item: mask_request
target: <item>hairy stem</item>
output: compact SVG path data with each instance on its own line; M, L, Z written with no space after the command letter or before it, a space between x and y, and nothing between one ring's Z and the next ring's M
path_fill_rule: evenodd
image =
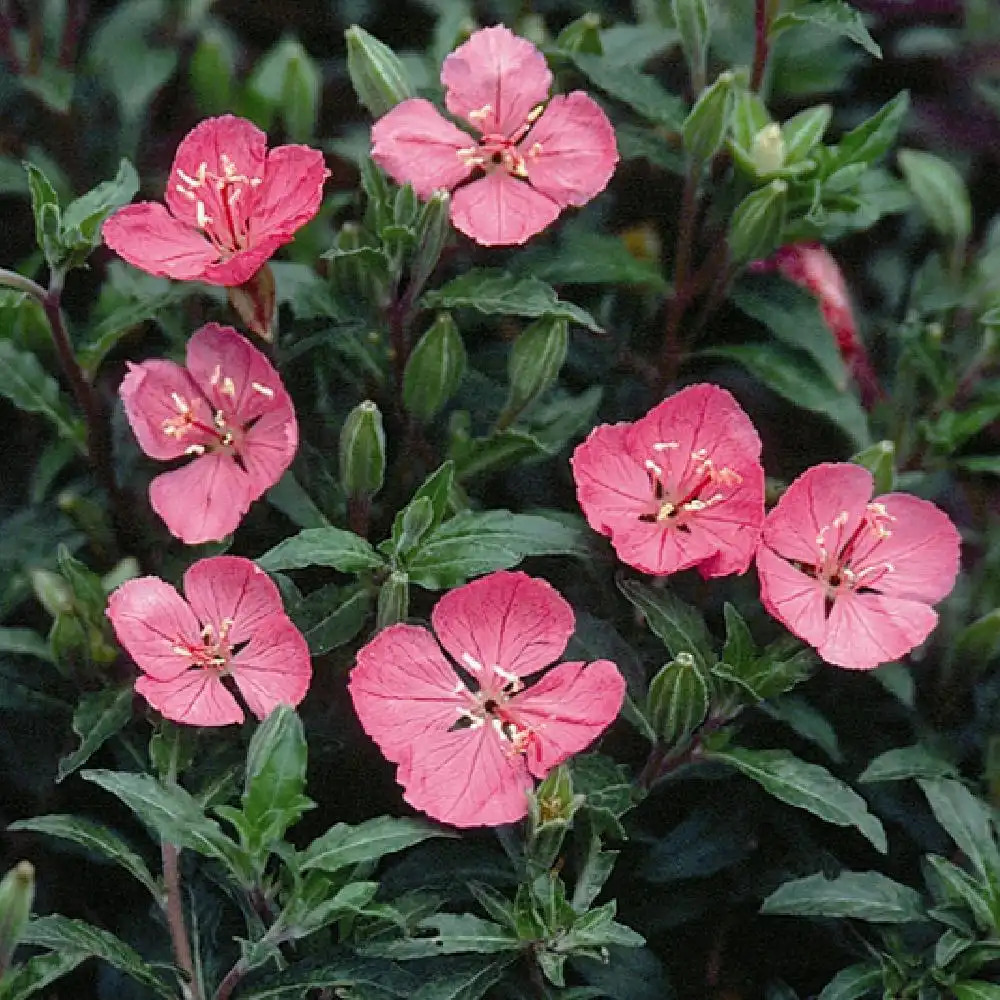
M175 845L164 842L161 846L161 851L165 892L164 908L176 963L187 979L192 1000L203 1000L200 986L195 975L192 951L184 919L181 892L179 865L179 850Z

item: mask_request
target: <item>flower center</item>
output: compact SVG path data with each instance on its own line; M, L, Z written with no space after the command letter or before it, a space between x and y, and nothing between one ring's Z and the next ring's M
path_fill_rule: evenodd
M220 676L226 676L229 672L233 652L228 637L230 631L234 623L231 618L223 618L217 634L213 625L209 623L203 626L201 634L202 645L179 644L173 647L173 652L189 660L193 667L215 671Z
M690 522L701 512L725 500L742 481L740 474L727 466L718 467L704 447L691 452L683 466L678 460L679 443L675 441L655 442L652 446L655 458L647 458L643 464L649 477L652 495L650 508L639 515L640 521L665 524L685 533L690 532Z
M498 664L486 669L467 652L462 658L462 664L481 685L474 693L461 680L456 687L456 693L465 693L467 704L458 709L459 721L469 728L477 728L489 724L501 740L510 754L526 753L533 731L528 727L524 726L506 706L512 697L524 688L523 682L518 676L504 671Z
M456 151L459 158L467 168L482 168L487 174L501 169L514 177L528 180L528 164L542 153L542 145L536 141L524 152L520 147L521 141L544 110L544 105L539 104L531 110L523 123L509 135L498 133L484 133L476 144ZM482 108L469 112L467 116L477 126L493 113L493 107L487 104Z
M221 153L219 158L222 174L209 171L207 162L202 161L193 176L180 168L176 169L175 191L195 205L197 227L202 230L225 258L249 247L250 212L247 203L247 191L257 188L262 182L262 178L239 173L233 160L227 153Z

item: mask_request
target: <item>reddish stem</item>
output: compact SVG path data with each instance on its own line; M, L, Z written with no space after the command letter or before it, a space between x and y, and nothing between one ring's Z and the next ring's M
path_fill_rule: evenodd
M769 52L769 37L772 13L770 0L755 0L755 50L750 85L751 90L760 91L764 78Z
M164 907L176 963L187 979L190 992L191 1000L202 1000L200 988L195 976L193 956L184 920L181 893L179 865L179 849L174 845L164 842L161 847L165 893Z

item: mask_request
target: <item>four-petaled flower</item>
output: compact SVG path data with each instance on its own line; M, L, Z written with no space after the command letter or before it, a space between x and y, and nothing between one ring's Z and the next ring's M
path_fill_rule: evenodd
M518 572L497 572L449 592L435 605L431 617L434 634L422 627L399 623L384 630L359 651L348 687L363 727L389 760L398 764L397 778L409 803L434 818L461 827L501 825L525 816L532 782L592 742L616 717L624 699L625 681L611 661L560 663L527 689L522 679L557 661L575 628L571 606L546 582Z
M157 460L172 460L188 455L196 457L189 464L157 476L149 486L151 505L174 535L189 545L220 539L235 530L251 503L277 482L294 457L298 441L298 429L293 405L279 377L267 358L232 328L212 323L200 328L187 343L186 368L165 359L131 364L119 390L128 420L144 453Z
M128 580L111 595L106 612L122 645L144 674L136 680L135 690L166 718L188 725L216 726L242 722L245 714L225 681L233 681L247 707L261 720L279 704L296 705L305 697L312 673L307 642L284 612L277 586L251 561L240 557L220 556L197 561L184 573L184 599L173 586L154 576Z
M924 641L937 622L937 614L931 607L951 591L959 567L959 535L947 515L930 502L900 492L872 498L873 478L865 468L848 463L827 463L810 468L794 481L768 516L756 560L764 607L793 633L815 647L824 661L850 669L869 669L902 656Z
M576 449L571 461L579 502L591 528L609 537L620 560L644 572L661 576L693 567L705 578L745 572L759 541L764 514L763 498L764 474L760 462L761 442L750 420L730 394L715 385L701 384L685 388L662 402L637 422L598 426Z
M521 244L553 222L565 207L584 205L606 187L618 158L613 128L601 108L582 91L554 97L546 106L553 77L542 54L530 42L514 35L503 25L479 30L445 59L441 74L447 109L479 134L474 138L447 120L425 99L408 99L387 112L372 128L372 158L400 183L409 182L419 197L427 199L436 188L454 189L451 205L451 221L462 232L484 245Z
M320 206L324 181L329 175L321 152L302 145L287 145L267 150L265 134L248 121L229 115L203 120L180 142L172 165L165 193L166 204L143 202L124 207L104 222L103 235L106 244L132 265L158 276L228 286L244 285L280 247L292 239L294 232L315 216Z

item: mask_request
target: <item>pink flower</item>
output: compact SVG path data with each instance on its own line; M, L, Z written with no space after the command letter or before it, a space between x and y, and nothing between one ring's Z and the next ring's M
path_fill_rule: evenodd
M870 364L864 344L859 334L844 276L836 260L824 245L817 243L800 243L783 246L762 266L774 267L788 280L810 291L818 300L824 320L835 338L842 357L849 371L857 382L864 405L870 408L883 394L875 374Z
M814 647L826 662L852 669L868 669L900 657L925 640L938 620L930 605L944 598L953 587L959 564L959 535L949 518L932 503L907 494L892 493L871 499L874 479L866 469L849 463L829 463L811 467L795 480L766 519L756 560L764 607L793 633Z
M348 686L361 723L389 760L398 764L397 780L404 788L406 801L436 819L461 827L501 825L526 816L533 781L592 742L616 718L623 701L626 684L611 661L561 663L527 689L522 679L553 663L563 652L575 626L571 606L547 583L518 572L497 572L447 593L434 607L431 618L434 631L402 623L385 629L360 650Z
M462 232L484 245L521 244L553 222L565 207L584 205L606 187L618 160L613 128L601 108L581 90L547 101L552 78L543 55L533 45L500 25L478 31L445 59L441 74L447 110L470 125L478 137L471 136L443 117L427 99L412 99L400 103L374 124L372 158L399 183L409 182L419 197L426 198L437 188L453 190L451 221Z
M243 722L244 714L228 683L233 682L246 706L261 720L279 704L297 705L305 696L312 674L307 642L285 614L277 587L250 559L221 555L196 562L184 574L185 601L174 588L155 576L128 580L110 596L107 612L119 641L143 672L134 689L166 718L188 725L213 726Z
M196 457L189 464L157 476L149 486L150 502L173 535L190 545L220 539L235 530L252 502L278 481L293 459L299 439L294 407L278 375L266 357L232 328L211 323L197 330L187 345L186 368L164 359L131 364L119 390L128 420L144 453L157 460L172 460L188 455Z
M286 145L267 151L265 134L248 121L229 115L203 120L181 141L174 158L165 193L166 206L148 201L123 207L104 223L103 234L106 244L132 265L158 276L236 287L248 281L279 247L292 239L294 232L311 219L319 209L324 181L329 175L321 152L302 145Z
M662 402L637 422L598 426L576 449L571 461L578 500L591 528L610 538L619 559L647 574L665 575L693 567L705 578L745 572L758 543L764 515L763 497L764 475L760 462L761 442L749 418L729 393L715 385L701 384L685 388Z

